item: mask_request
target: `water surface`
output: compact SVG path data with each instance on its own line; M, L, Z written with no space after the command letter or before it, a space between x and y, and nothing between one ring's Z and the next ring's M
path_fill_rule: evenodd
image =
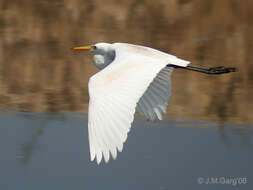
M135 121L123 150L118 156L117 160L111 161L107 164L102 163L98 167L95 162L90 162L89 157L87 125L87 120L84 115L71 113L43 114L14 112L0 115L1 124L0 131L0 149L2 153L0 159L1 171L0 189L69 189L132 189L186 189L207 189L211 188L220 189L252 189L252 180L253 176L251 164L253 156L253 125L235 125L228 123L223 124L224 130L222 134L217 122L179 121L168 120L153 123L140 120ZM236 185L230 184L215 184L211 185L199 184L198 179L202 177L247 178L247 184Z

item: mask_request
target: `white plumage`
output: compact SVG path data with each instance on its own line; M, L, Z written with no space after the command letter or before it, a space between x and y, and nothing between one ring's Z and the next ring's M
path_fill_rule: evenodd
M96 158L98 165L104 157L105 162L109 162L110 154L114 160L117 156L117 151L121 152L134 118L135 110L150 120L158 119L162 120L162 114L166 112L171 90L170 77L172 69L166 65L174 65L182 67L186 67L190 62L178 58L151 48L123 43L115 43L111 44L105 43L98 43L93 46L77 47L76 50L87 50L89 49L95 53L94 62L101 71L92 76L89 81L89 101L88 120L89 142L91 161Z

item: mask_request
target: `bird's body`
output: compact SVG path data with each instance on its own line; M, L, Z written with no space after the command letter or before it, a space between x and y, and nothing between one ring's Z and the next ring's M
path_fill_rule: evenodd
M115 159L117 156L117 151L122 151L124 142L125 142L132 123L134 119L135 110L150 120L158 119L162 120L162 114L166 112L171 90L170 77L173 67L187 68L190 62L151 48L135 45L123 43L98 43L92 46L78 47L74 50L91 50L94 54L94 63L101 71L92 76L89 81L89 98L88 120L89 140L91 161L96 158L98 165L104 156L105 163L109 161L110 155Z
M99 43L95 45L98 48L103 47L103 50L91 50L95 52L94 59L94 64L100 69L102 69L115 60L116 54L118 55L116 56L123 56L123 55L127 56L132 55L136 55L139 57L141 56L155 59L158 61L163 61L167 62L167 66L169 64L173 64L180 66L185 66L191 62L180 59L175 56L147 47L143 46L130 44L126 43L115 43L111 44L105 43Z

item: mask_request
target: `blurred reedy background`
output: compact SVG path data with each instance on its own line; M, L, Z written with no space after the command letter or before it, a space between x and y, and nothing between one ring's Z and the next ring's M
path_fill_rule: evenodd
M211 76L187 71L175 70L172 76L172 95L167 116L183 119L224 121L245 123L253 121L252 113L253 107L252 97L253 93L252 86L253 76L252 57L253 37L253 1L227 0L158 0L154 1L142 0L109 0L105 1L93 0L39 0L35 1L29 0L0 0L0 107L14 110L34 112L47 112L64 111L87 112L88 96L88 78L99 70L92 64L92 54L85 52L73 52L70 47L100 42L126 42L153 47L190 61L195 65L206 66L236 66L239 72L220 76Z

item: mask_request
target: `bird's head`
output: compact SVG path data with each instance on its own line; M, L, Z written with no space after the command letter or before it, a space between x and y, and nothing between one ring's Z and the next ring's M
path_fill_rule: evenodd
M94 53L95 54L93 58L94 62L94 63L99 69L103 69L104 68L108 65L114 60L115 56L115 51L113 47L113 44L107 43L103 43L103 42L101 43L97 43L93 45L86 46L74 47L73 50L88 50Z
M102 43L97 43L93 45L86 46L74 47L73 50L88 50L95 53L95 54L99 54L103 55L108 53L112 51L113 50L112 48L112 44L108 43L106 43L100 42Z

